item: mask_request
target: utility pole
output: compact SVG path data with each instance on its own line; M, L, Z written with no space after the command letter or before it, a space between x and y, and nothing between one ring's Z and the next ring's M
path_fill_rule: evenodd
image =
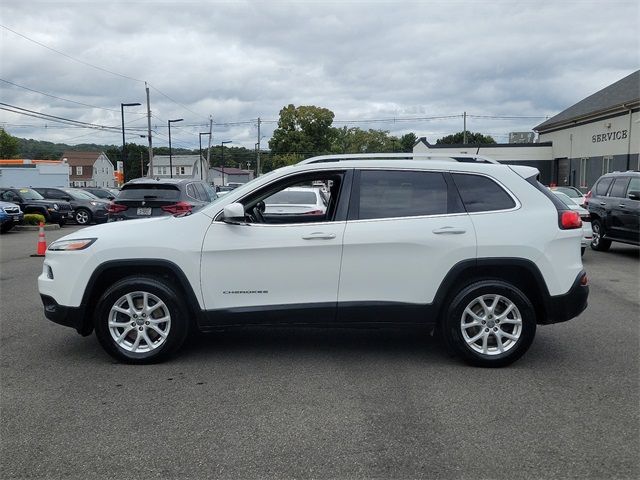
M213 120L211 114L210 117L210 121L208 141L207 154L207 161L205 179L208 183L208 172L211 165L210 162L210 155L212 139L212 126Z
M141 151L140 154L140 167L141 171L140 173L140 177L144 177L143 159L143 155Z
M257 146L257 150L256 177L260 176L261 163L260 162L260 154L261 132L261 120L259 116L258 118L257 125L258 141Z
M467 145L467 137L466 118L467 116L466 111L463 114L463 119L464 117L463 124L464 122L463 139L463 144Z
M145 83L146 94L147 106L148 132L148 143L149 157L148 170L147 174L150 178L153 174L153 152L151 130L151 118L150 101L149 88L146 82Z

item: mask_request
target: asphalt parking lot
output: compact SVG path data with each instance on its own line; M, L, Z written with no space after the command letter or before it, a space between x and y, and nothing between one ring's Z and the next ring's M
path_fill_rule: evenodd
M44 318L36 284L43 259L28 257L35 251L37 232L11 232L0 237L0 369L0 478L572 478L637 478L640 473L639 376L640 248L615 244L607 254L588 250L583 260L591 280L590 307L577 320L540 328L531 350L513 366L497 370L471 368L448 356L436 341L416 330L250 329L218 333L190 340L176 359L160 365L131 366L115 363L99 346L94 336L85 338ZM48 242L79 228L72 226L47 234Z

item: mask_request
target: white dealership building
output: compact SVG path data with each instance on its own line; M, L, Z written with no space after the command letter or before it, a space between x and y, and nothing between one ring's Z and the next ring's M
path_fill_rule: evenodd
M474 153L489 156L503 163L535 166L541 171L541 182L547 184L572 185L587 191L601 175L608 172L640 169L640 69L582 100L533 128L538 134L538 142L488 145L430 145L423 136L414 146L414 153L425 153L431 151L447 153Z

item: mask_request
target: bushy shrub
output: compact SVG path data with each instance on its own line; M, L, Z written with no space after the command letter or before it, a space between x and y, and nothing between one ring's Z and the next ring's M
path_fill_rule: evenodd
M45 222L45 218L43 215L39 214L25 214L24 217L24 224L29 225L39 225L40 222Z

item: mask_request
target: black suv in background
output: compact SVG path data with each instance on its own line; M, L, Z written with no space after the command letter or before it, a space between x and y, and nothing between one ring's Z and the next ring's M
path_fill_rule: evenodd
M68 201L73 209L73 218L78 225L87 225L94 221L97 223L103 223L107 221L107 209L109 202L101 199L83 190L74 188L35 188L36 191L41 194L44 198L52 200L63 200Z
M123 185L118 196L108 207L109 221L127 220L192 212L201 208L217 198L217 194L207 182L193 179L179 179L141 178L129 181Z
M61 227L69 220L73 220L73 210L69 202L61 200L47 200L35 190L31 188L0 188L0 199L9 202L19 205L24 214L29 214L33 213L43 215L47 223L58 223Z
M592 250L607 251L613 241L636 245L640 245L640 172L634 171L608 173L598 179L591 190L585 197L592 220L593 238L591 245Z

